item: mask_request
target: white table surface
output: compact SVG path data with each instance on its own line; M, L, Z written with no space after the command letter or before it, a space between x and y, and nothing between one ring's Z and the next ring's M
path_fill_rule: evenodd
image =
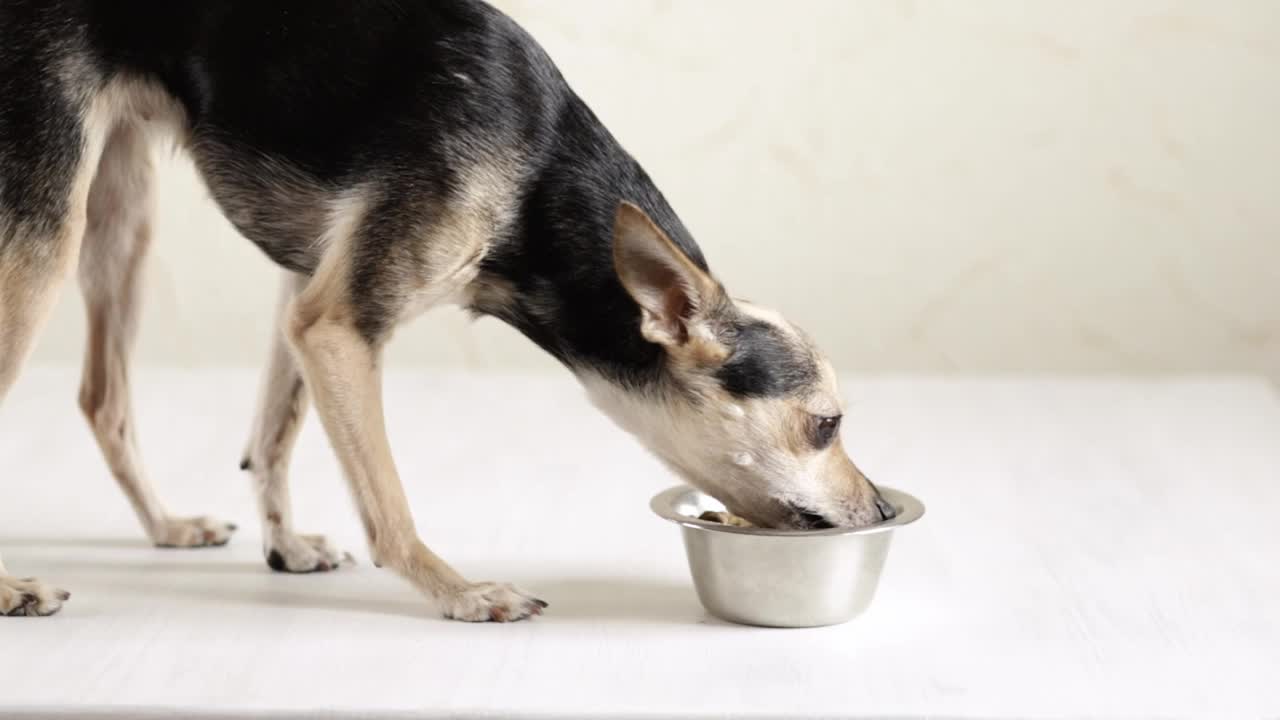
M386 381L392 441L426 543L474 579L516 580L552 603L544 618L509 626L443 622L406 584L369 564L354 512L314 416L308 422L295 457L293 486L301 530L328 533L358 557L359 566L326 575L284 576L269 572L262 559L248 478L236 471L256 390L256 372L143 370L134 373L144 454L162 495L176 512L218 514L242 526L229 547L191 552L149 548L77 413L74 371L30 368L0 410L0 552L14 574L40 576L74 593L63 613L48 619L0 619L0 717L198 716L613 717L1280 717L1280 400L1262 380L849 380L846 443L871 478L917 493L929 508L924 520L895 538L878 597L867 615L843 627L808 630L753 630L708 619L691 590L677 531L649 514L647 499L674 479L590 407L570 379L399 373Z

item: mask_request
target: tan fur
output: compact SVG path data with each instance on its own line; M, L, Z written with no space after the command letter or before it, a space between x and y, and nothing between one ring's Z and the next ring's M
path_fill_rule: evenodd
M84 221L69 217L52 240L53 252L46 256L25 252L25 248L39 243L22 236L31 234L33 230L0 217L0 235L19 249L0 256L0 401L15 379L29 351L35 334L51 307L57 290L68 273L78 254Z
M306 572L333 570L351 556L334 549L324 536L299 534L294 530L288 480L289 461L296 438L309 404L306 386L282 331L277 324L273 334L271 357L263 378L258 409L245 457L247 468L254 478L265 551L277 551L283 571ZM296 296L308 281L305 277L287 271L283 277L277 319L282 318Z
M30 237L45 230L0 214L0 246L8 245L16 249L0 254L0 401L3 398L25 360L35 334L51 307L56 292L78 258L86 220L88 193L106 137L114 123L115 97L110 91L86 101L83 144L80 161L69 195L67 214L46 242Z
M129 389L129 355L134 339L141 300L138 293L145 257L150 245L154 203L151 143L156 137L176 138L183 121L180 107L153 84L118 78L92 101L98 112L94 121L104 127L105 140L88 198L86 230L79 275L87 311L89 335L79 402L108 465L153 542L164 547L190 547L225 543L235 527L204 516L184 518L169 514L146 478L139 455Z
M834 387L825 383L814 392L825 399L795 398L733 399L701 369L675 368L666 388L646 394L635 394L591 372L579 374L592 402L650 449L681 477L724 502L731 512L765 528L787 525L790 501L852 526L878 521L873 503L874 492L866 478L849 459L839 440L823 451L812 449L805 425L812 420L811 407L839 407Z
M493 239L506 229L514 217L518 188L514 161L495 159L474 166L462 175L459 192L433 213L431 226L420 230L426 237L422 245L426 250L423 273L414 295L406 300L400 319L409 320L436 305L461 302L472 293L470 288L479 273L480 265Z
M17 578L8 575L4 568L0 564L0 616L44 616L56 613L70 596L67 591L48 585L32 578Z

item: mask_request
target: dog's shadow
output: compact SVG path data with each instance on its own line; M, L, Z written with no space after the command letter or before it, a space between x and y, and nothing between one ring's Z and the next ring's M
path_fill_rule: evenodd
M112 552L109 560L93 560L71 555L42 553L40 559L23 562L43 578L80 594L104 591L120 596L136 593L232 606L250 605L271 608L292 608L389 615L429 620L439 619L431 604L390 573L363 564L329 573L309 575L286 575L271 572L264 563L229 557L217 548L174 550L153 548L145 540L117 538L0 538L0 547L15 550L38 547L138 550L140 554ZM550 603L544 622L630 622L690 625L710 623L690 584L654 578L615 576L543 577L527 572L512 580Z
M0 537L0 550L29 547L38 548L79 548L134 549L151 549L156 547L142 537L104 537L100 538L78 537Z
M586 577L542 579L531 577L520 583L553 603L548 612L550 617L588 621L636 621L681 624L693 624L703 622L705 616L690 585L655 579L628 577Z

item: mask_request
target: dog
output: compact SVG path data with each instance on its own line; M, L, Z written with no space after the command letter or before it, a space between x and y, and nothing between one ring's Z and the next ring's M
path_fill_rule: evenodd
M511 19L480 0L202 0L6 0L0 4L0 400L14 380L61 282L76 267L87 308L88 338L79 402L112 473L156 546L195 547L226 544L235 527L222 521L171 516L143 474L132 415L127 367L140 307L139 270L150 244L154 201L153 144L168 143L187 153L228 221L284 271L277 332L242 469L253 475L270 569L296 573L334 570L345 557L324 538L295 531L286 470L301 418L313 402L354 496L374 564L397 572L435 602L443 616L466 621L516 621L540 614L548 604L511 584L469 582L420 541L386 438L381 397L382 349L397 325L435 306L452 303L512 325L575 374L595 404L677 473L756 526L803 528L864 525L894 514L840 444L841 401L832 367L806 335L775 312L729 296L663 194L566 82L540 46ZM12 576L0 563L0 615L44 616L58 611L69 595L51 584Z

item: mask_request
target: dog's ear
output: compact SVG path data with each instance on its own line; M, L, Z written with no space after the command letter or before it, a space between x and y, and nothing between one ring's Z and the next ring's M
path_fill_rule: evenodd
M711 314L724 297L723 289L708 273L699 267L639 208L624 201L617 210L613 248L614 264L623 286L640 307L642 315L641 332L646 339L671 349L681 348L696 353L701 362L723 361L728 352L717 340L709 325Z

